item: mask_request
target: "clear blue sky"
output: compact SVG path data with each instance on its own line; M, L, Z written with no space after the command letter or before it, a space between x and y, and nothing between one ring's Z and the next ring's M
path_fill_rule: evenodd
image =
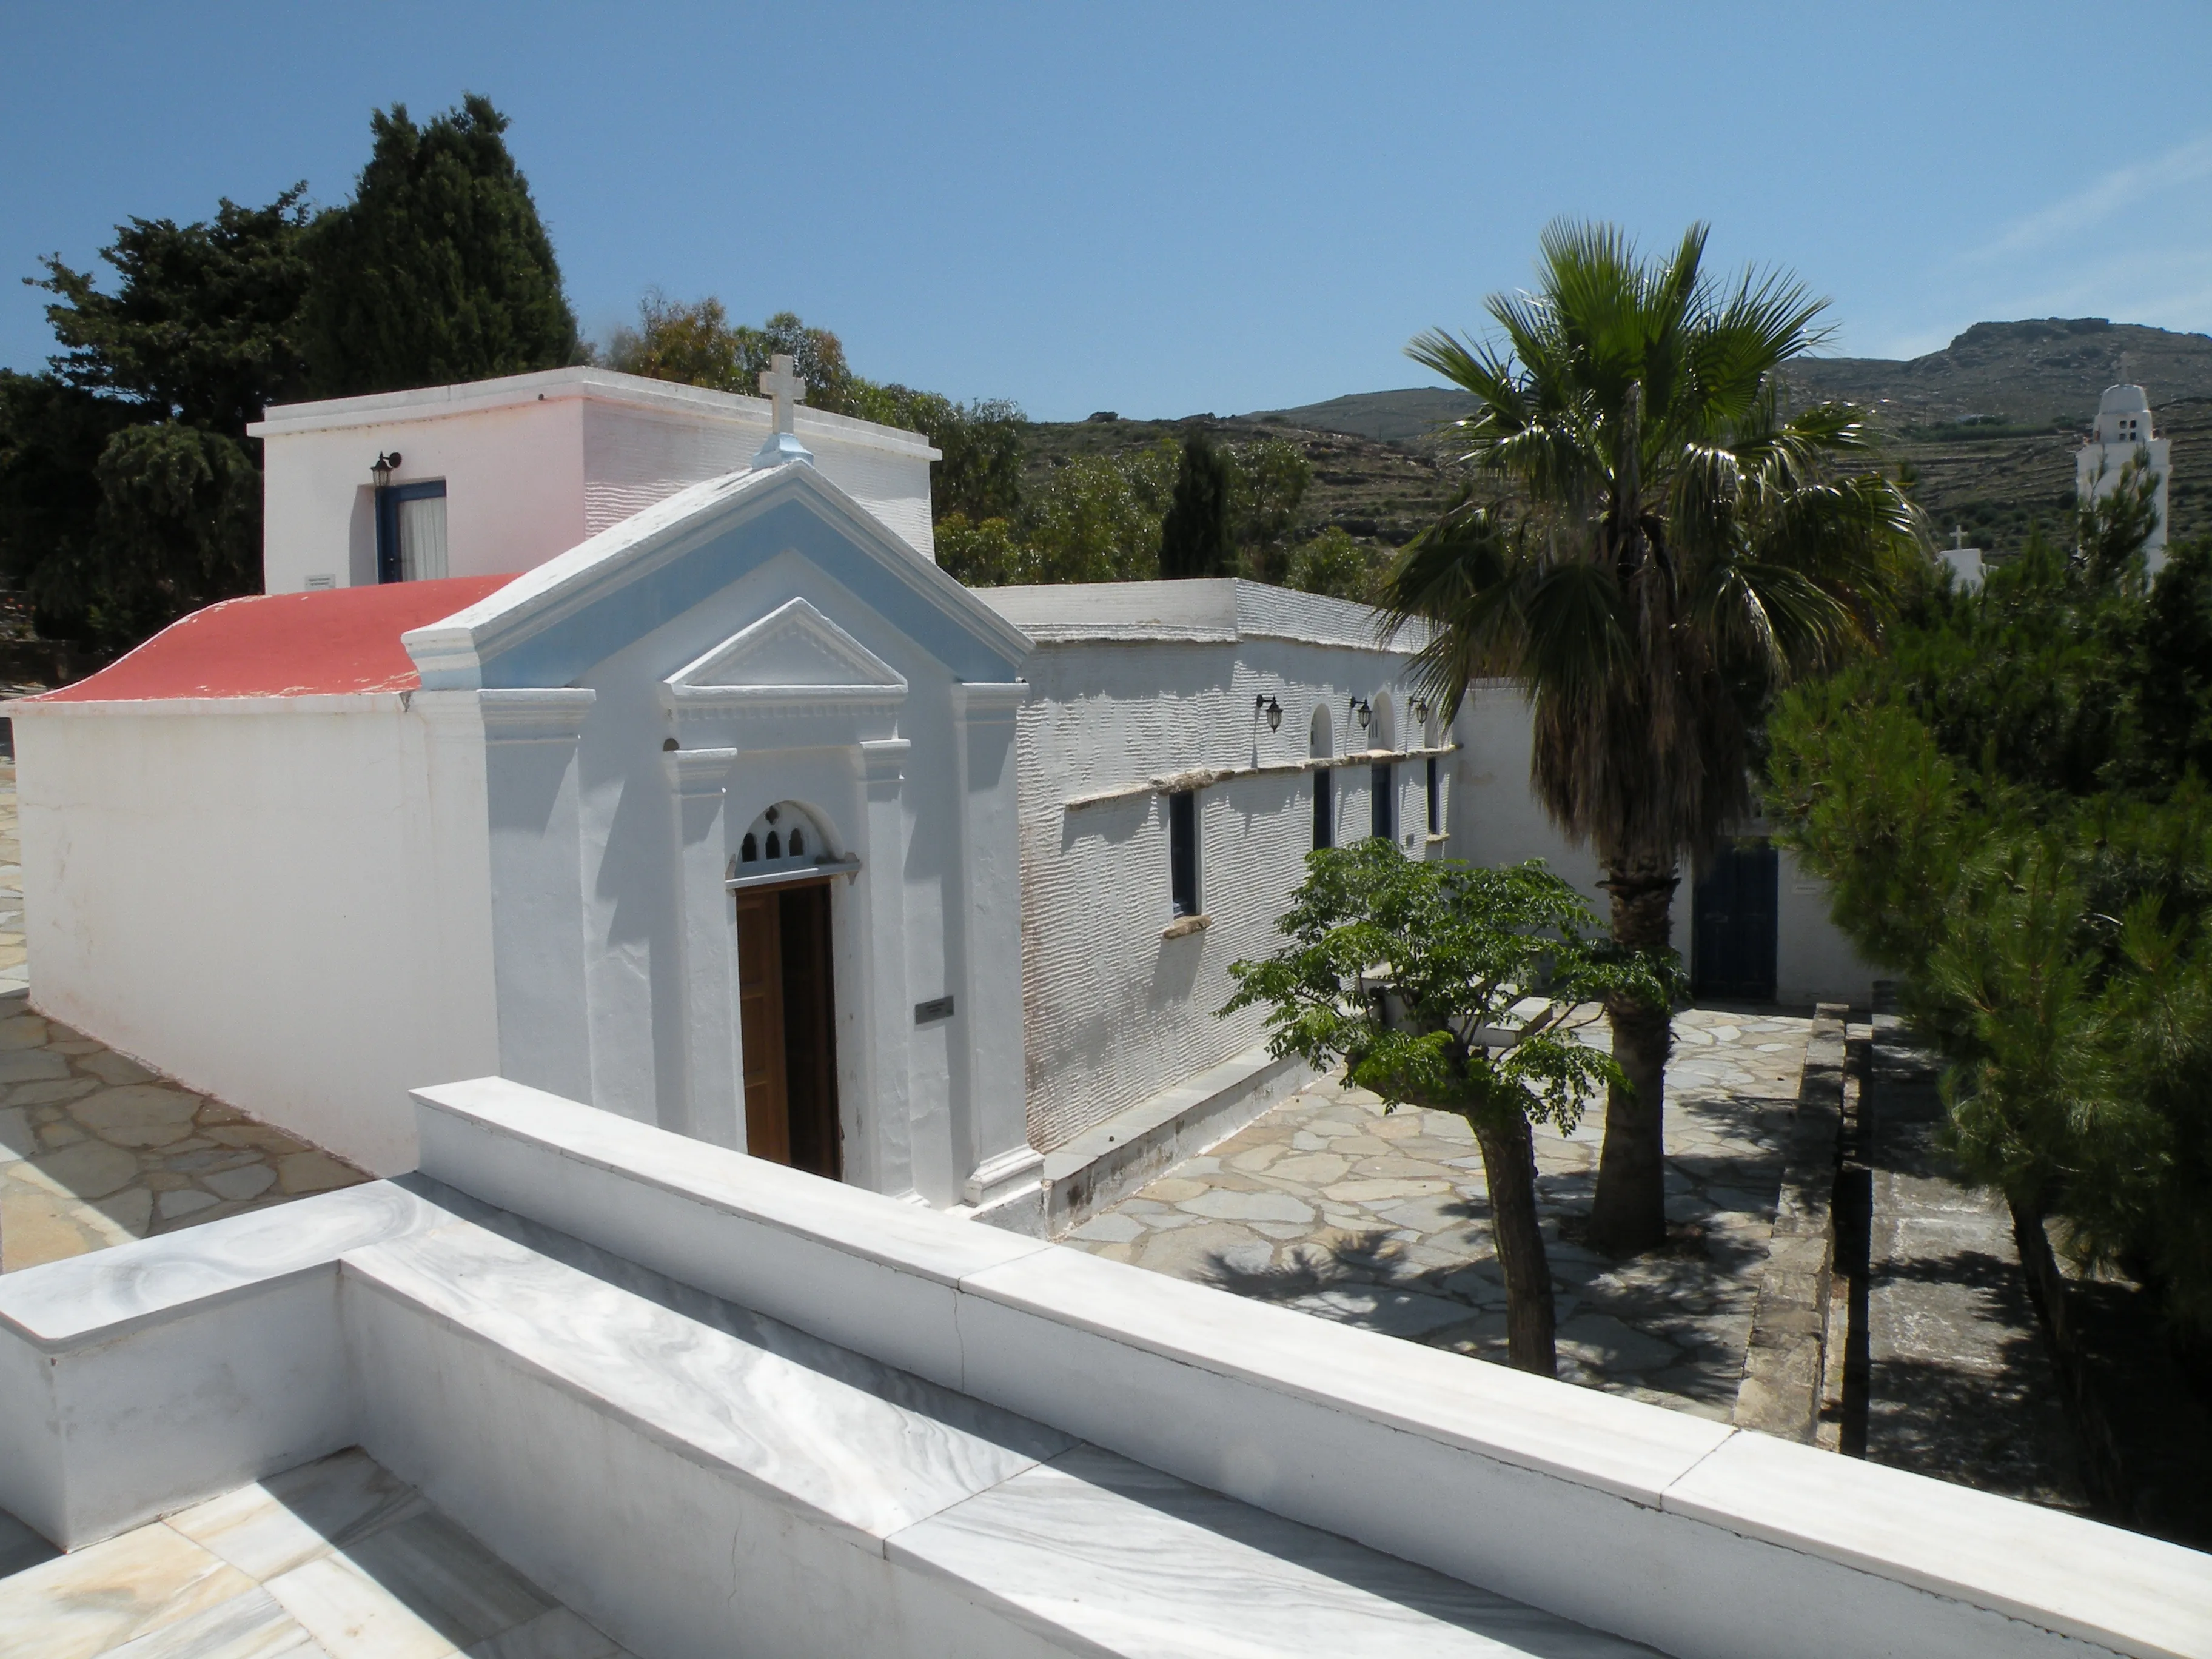
M586 331L604 335L652 284L683 299L714 292L741 318L787 307L839 332L858 371L963 396L1011 396L1040 418L1248 410L1422 380L1401 349L1425 326L1480 325L1483 295L1526 282L1539 228L1559 214L1616 219L1656 245L1708 218L1719 259L1782 262L1832 298L1837 351L1911 356L1980 319L2091 314L2196 331L2212 324L2212 8L2196 5L1455 5L609 6L32 4L12 0L0 17L0 276L28 275L45 252L88 264L125 216L204 217L221 196L258 204L301 178L319 202L343 200L367 152L370 107L402 100L419 119L481 90L504 111ZM37 291L0 283L0 365L34 368L51 348Z

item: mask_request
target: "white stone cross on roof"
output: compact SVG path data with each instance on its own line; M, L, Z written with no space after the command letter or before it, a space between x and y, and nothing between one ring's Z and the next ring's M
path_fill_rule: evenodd
M771 369L760 373L758 382L760 391L773 401L773 433L778 435L793 433L793 404L803 401L807 384L794 373L794 359L790 354L774 354Z

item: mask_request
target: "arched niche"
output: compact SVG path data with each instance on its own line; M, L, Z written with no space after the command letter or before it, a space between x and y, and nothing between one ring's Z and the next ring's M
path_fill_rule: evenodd
M1378 693L1373 697L1371 720L1368 734L1369 748L1377 750L1391 750L1397 748L1395 714L1393 701L1388 693Z
M1316 759L1331 757L1334 754L1333 723L1328 704L1317 704L1314 710L1310 728L1310 757Z

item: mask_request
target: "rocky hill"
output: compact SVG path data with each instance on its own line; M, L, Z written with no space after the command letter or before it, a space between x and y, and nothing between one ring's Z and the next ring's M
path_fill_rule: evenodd
M2148 388L2159 431L2173 440L2170 507L2176 537L2212 532L2212 337L2094 319L1976 323L1942 350L1913 359L1808 358L1792 366L1792 392L1801 400L1844 398L1869 408L1884 460L1908 464L1917 478L1914 491L1941 535L1962 526L1968 541L2002 555L2016 550L2035 528L2067 537L2072 507L2074 457L2106 386L2130 380ZM1257 412L1225 424L1261 432L1333 434L1405 453L1415 465L1398 469L1399 512L1376 515L1394 534L1446 497L1452 480L1436 465L1430 434L1470 406L1464 394L1431 387L1351 395L1294 409Z

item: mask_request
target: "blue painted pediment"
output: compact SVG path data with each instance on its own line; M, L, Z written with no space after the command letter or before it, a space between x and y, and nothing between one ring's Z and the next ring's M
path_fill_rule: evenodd
M558 686L574 684L599 662L710 599L736 580L787 553L808 562L860 599L957 680L1012 680L1031 648L1029 639L806 464L789 464L694 485L524 574L477 605L404 637L426 689Z

